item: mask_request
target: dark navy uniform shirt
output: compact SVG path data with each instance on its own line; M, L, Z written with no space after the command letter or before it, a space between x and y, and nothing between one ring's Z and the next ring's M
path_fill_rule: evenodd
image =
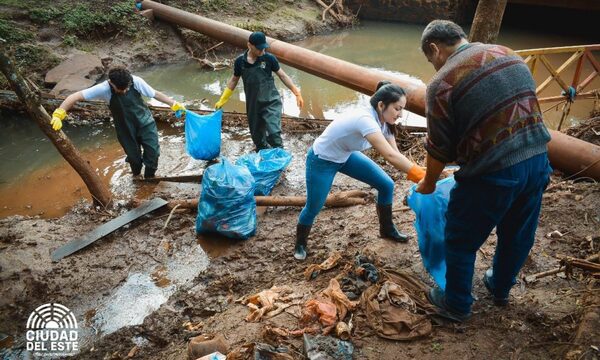
M242 75L242 71L243 67L250 67L259 66L264 69L266 73L270 76L272 76L272 72L276 72L280 70L280 65L276 57L269 53L265 53L264 55L257 58L254 64L247 63L248 50L245 53L237 57L234 64L234 76L240 77Z

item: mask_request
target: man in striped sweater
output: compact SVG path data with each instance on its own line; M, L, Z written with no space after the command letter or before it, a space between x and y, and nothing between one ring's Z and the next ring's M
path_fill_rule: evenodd
M550 136L544 124L535 91L535 83L528 68L521 58L510 49L499 45L475 43L469 43L463 30L451 21L436 20L429 23L422 35L421 44L424 54L437 71L427 89L426 100L426 115L428 124L426 177L418 184L417 191L424 194L432 193L445 164L455 162L461 167L455 174L456 184L450 194L445 232L447 274L445 290L433 288L428 295L431 302L437 306L440 315L456 321L464 321L470 317L473 299L471 293L476 253L496 226L498 239L492 268L484 273L483 282L497 305L507 305L511 287L516 283L516 278L533 245L541 204L542 194L548 184L551 171L547 157L547 146Z

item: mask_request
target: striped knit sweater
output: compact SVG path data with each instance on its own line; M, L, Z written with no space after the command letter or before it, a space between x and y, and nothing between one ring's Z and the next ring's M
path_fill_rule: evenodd
M547 146L550 136L544 124L535 91L535 83L528 68L521 58L510 49L503 46L477 43L471 43L461 47L449 57L446 63L434 77L427 89L426 102L426 112L428 127L426 149L431 156L444 163L455 162L461 167L456 174L457 179L481 175L508 167L547 151Z

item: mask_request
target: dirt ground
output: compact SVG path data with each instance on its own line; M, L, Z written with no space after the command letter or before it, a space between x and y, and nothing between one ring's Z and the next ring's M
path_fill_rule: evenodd
M50 253L59 246L104 223L127 209L101 210L82 202L62 218L48 220L15 216L0 220L0 288L3 295L0 301L0 333L4 334L4 358L26 358L22 351L25 324L31 311L41 304L55 302L67 305L77 314L81 328L87 329L83 350L76 359L186 359L188 339L199 334L222 334L232 349L250 342L273 342L264 332L266 326L299 329L298 314L301 306L293 306L275 317L254 323L244 321L250 309L234 300L277 286L288 285L304 302L326 288L330 279L341 273L345 263L352 263L357 253L375 254L379 265L406 271L428 284L432 283L421 262L413 224L415 215L401 203L411 184L389 166L383 166L396 180L394 220L399 227L414 237L408 244L402 244L379 238L373 191L357 182L344 180L334 184L334 190L362 189L373 192L368 204L344 208L324 209L317 219L309 240L309 256L305 262L296 262L292 256L296 222L301 208L286 207L259 209L257 235L244 242L214 236L195 235L195 211L176 211L169 219L169 210L159 210L136 221L83 250L56 263L51 262ZM512 289L510 306L504 308L494 307L481 281L482 273L491 265L496 237L493 233L478 254L473 291L477 299L472 319L463 324L436 323L430 336L407 342L385 340L374 334L366 321L362 306L353 315L354 330L352 340L355 359L447 358L464 359L597 359L600 336L597 317L600 300L598 280L576 268L568 278L563 274L549 276L531 284L521 281ZM558 267L561 255L585 258L598 252L600 245L600 187L599 183L565 180L556 173L545 195L535 245L521 275L529 275ZM143 294L133 292L124 298L121 312L105 312L106 304L115 299L117 290L132 280L134 274L149 274L156 287L166 290L163 300L153 305L143 302ZM166 198L186 198L198 193L197 185L163 184L144 190ZM309 264L323 262L333 250L342 252L341 264L307 282L303 273ZM312 141L314 134L295 134L286 136L286 143L291 143L300 167L305 156L300 150ZM274 191L275 195L304 194L295 177L287 173ZM127 326L127 321L120 321L127 307L149 307L148 315L140 325ZM276 344L288 346L293 358L304 359L302 337L276 338ZM424 154L417 138L402 141L403 151L422 164ZM166 269L176 262L186 271L185 275L171 275ZM596 320L579 325L583 316Z

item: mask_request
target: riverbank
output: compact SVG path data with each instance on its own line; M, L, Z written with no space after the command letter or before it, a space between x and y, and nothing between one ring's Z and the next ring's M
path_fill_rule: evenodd
M309 241L310 257L302 264L291 257L298 207L259 208L258 234L246 241L234 241L214 236L197 236L194 229L196 213L190 210L158 211L121 229L83 250L56 263L50 261L50 251L126 211L121 207L107 211L83 203L59 219L11 217L0 220L1 275L3 296L0 302L0 332L10 335L14 345L7 358L20 358L24 339L22 330L31 311L42 303L59 302L74 310L84 335L80 359L185 359L188 339L196 335L217 333L224 336L232 349L251 342L264 342L287 346L295 359L303 359L301 337L274 337L269 328L299 329L298 316L302 306L297 305L268 320L247 323L248 308L235 301L275 286L289 286L302 304L326 288L329 280L344 272L344 264L353 264L355 255L360 252L374 257L376 266L406 271L427 284L432 284L422 265L413 227L414 214L400 203L411 184L376 155L375 159L396 180L394 222L414 238L406 245L379 238L374 191L358 182L341 175L331 191L359 189L373 192L368 204L346 208L326 209L319 215ZM576 269L567 277L561 274L543 278L532 284L521 281L513 290L508 308L494 307L481 281L481 274L491 265L496 237L493 233L478 255L474 285L476 300L473 319L463 325L437 324L429 336L406 342L385 340L375 335L369 326L362 306L355 312L352 342L355 348L355 359L394 359L497 358L558 359L573 351L577 360L598 341L598 327L584 328L581 335L575 336L586 313L596 305L598 284L589 274ZM554 175L543 200L542 213L534 247L521 275L529 275L557 267L562 255L585 258L596 253L600 242L600 189L597 183L566 181ZM303 195L297 173L302 171L303 151L317 134L286 134L285 141L295 159L284 178L274 191L275 195ZM143 193L168 198L193 198L198 192L198 184L180 185L164 183L144 187ZM309 264L323 262L334 250L341 253L340 264L310 281L303 274ZM424 156L419 138L403 135L402 150L422 165ZM228 147L228 151L243 153L249 149Z
M0 38L5 39L8 51L15 59L20 71L40 88L44 89L44 77L46 72L71 55L82 51L100 56L104 66L125 65L134 70L153 65L171 63L210 56L211 60L232 55L239 50L225 44L217 46L218 42L198 33L158 21L151 21L137 13L132 0L107 1L103 0L93 2L57 0L50 5L42 2L29 0L18 1L7 0L0 3ZM214 0L191 2L183 0L171 0L162 3L251 31L264 31L267 35L286 41L296 41L311 35L332 31L339 28L352 25L352 19L349 15L346 22L340 22L330 16L322 17L322 9L315 1L263 0L258 1ZM5 78L0 76L0 89L8 89Z

